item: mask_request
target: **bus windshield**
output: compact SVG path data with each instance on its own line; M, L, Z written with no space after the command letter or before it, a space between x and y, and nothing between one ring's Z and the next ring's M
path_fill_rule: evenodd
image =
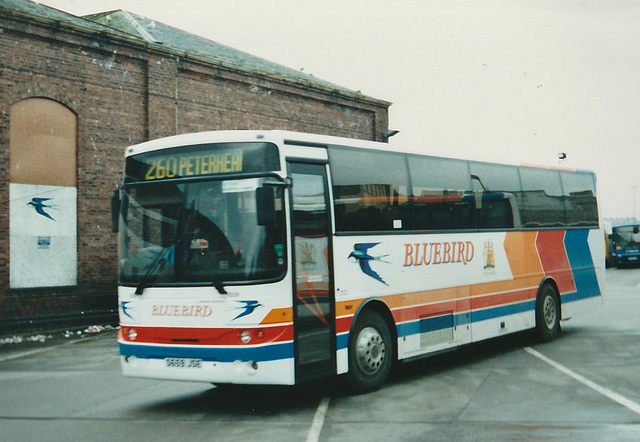
M121 283L141 286L181 284L185 283L212 284L219 289L223 285L276 280L285 273L285 238L282 187L273 186L275 216L271 222L259 223L256 197L258 189L273 178L248 178L244 179L170 182L157 182L125 186L123 199L120 238L119 275Z
M640 248L640 226L621 226L619 227L613 227L613 233L612 238L614 242L616 250L631 250Z

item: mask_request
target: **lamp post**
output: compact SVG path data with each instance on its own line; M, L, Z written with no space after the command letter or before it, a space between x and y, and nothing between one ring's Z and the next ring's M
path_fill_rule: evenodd
M636 200L637 186L632 186L632 216L635 223L636 217Z

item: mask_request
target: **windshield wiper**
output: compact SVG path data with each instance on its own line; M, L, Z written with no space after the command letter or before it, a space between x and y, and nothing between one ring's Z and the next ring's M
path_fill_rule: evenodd
M136 288L135 295L143 295L144 289L150 286L149 282L150 283L155 273L166 264L165 257L170 249L175 246L171 245L172 246L164 247L155 259L145 274L140 280Z
M215 272L211 272L210 275L212 282L213 285L221 295L223 295L227 294L227 292L223 284L216 274Z
M214 262L210 255L208 249L206 252L202 252L203 255L206 255L207 259L212 270L209 273L211 280L212 284L221 295L228 294L222 282L217 275L215 271L213 271L214 266Z
M151 279L158 269L165 266L161 266L162 262L166 264L166 258L167 252L173 248L174 254L177 253L178 246L184 238L186 232L180 234L180 232L184 230L189 223L193 212L193 208L195 204L195 200L193 200L191 210L187 209L183 206L179 208L177 216L176 237L166 246L162 250L155 259L146 273L139 282L135 292L136 295L142 295L145 289L150 286Z

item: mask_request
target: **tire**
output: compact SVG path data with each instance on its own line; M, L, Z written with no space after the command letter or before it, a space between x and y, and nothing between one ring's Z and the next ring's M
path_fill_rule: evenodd
M364 310L360 314L349 338L349 368L347 379L352 389L357 393L364 393L377 390L384 384L390 372L394 353L392 340L387 324L379 314L372 310Z
M537 297L536 304L536 331L538 336L541 341L546 342L552 341L557 337L560 327L560 312L559 295L553 284L548 283L543 285Z

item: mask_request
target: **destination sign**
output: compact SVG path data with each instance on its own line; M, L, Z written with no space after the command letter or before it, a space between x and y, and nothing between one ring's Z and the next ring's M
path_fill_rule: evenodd
M171 148L128 157L126 167L126 182L153 181L181 178L188 178L223 174L242 173L250 173L279 170L279 163L277 147L269 143L231 143L209 144Z
M147 180L151 180L180 177L187 177L222 173L243 172L242 164L243 156L243 151L237 151L235 152L223 153L219 154L211 153L188 155L171 155L164 157L154 158L150 158L148 162L148 168L143 179Z

